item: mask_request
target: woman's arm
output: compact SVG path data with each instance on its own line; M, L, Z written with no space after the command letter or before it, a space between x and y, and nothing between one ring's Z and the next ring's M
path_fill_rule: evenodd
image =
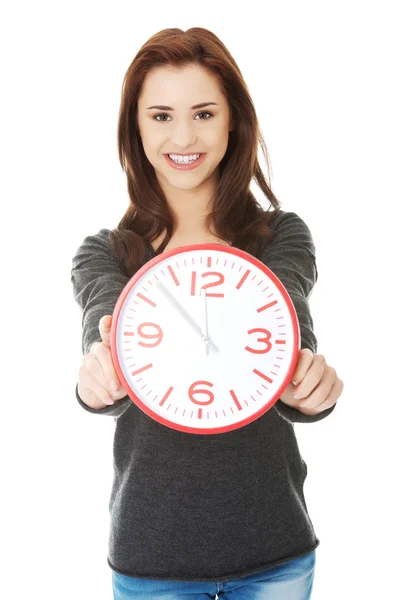
M97 234L88 236L82 242L72 260L71 279L74 297L82 310L82 354L87 355L95 341L101 341L99 326L100 319L105 315L112 315L115 306L122 291L129 280L129 277L113 254L108 243L108 229L101 229ZM122 414L133 402L128 395L112 405L99 409L95 409L86 405L79 396L77 383L75 390L76 398L81 407L89 412L117 417Z
M315 246L310 230L306 224L296 213L282 211L271 224L275 236L273 241L263 249L260 259L280 280L288 292L294 304L299 321L301 337L301 349L306 348L310 349L313 353L317 353L317 341L313 328L313 322L310 311L308 299L318 278L318 273L316 263ZM318 414L308 415L278 400L273 408L277 410L282 417L292 422L315 422L327 417L334 409L336 404Z

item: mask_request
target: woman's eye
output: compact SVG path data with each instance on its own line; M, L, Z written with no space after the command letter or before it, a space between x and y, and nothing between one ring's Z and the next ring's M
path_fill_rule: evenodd
M201 114L205 115L205 114L209 115L209 117L212 117L213 116L212 113L211 113L207 111L205 113L204 111L196 114ZM208 120L208 118L207 116L207 119L200 119L203 120Z
M162 113L155 115L153 118L156 120L160 122L166 122L166 120L164 119L158 119L158 117L166 117L170 116L166 113ZM209 116L205 119L199 119L202 120L209 120L207 119L213 116L212 113L211 113L207 111L204 111L196 114L199 115L207 115Z
M156 120L158 120L158 117L167 116L169 116L165 113L161 113L163 114L158 114L153 118Z

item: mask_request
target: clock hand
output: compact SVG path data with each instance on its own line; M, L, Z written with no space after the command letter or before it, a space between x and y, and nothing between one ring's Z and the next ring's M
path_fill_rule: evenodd
M209 349L208 330L207 309L207 298L206 293L204 288L201 288L200 293L204 300L204 311L203 313L204 317L203 322L205 334L204 334L203 338L205 342L205 352L207 356L208 354Z
M218 349L212 341L208 337L204 335L201 329L188 313L179 303L174 297L168 289L158 280L155 285L157 286L164 295L174 307L181 315L192 327L196 332L204 341L208 341L210 345L214 351L218 351Z

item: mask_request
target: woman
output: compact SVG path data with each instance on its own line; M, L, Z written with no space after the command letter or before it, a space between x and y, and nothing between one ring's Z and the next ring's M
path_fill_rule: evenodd
M114 478L109 505L111 520L108 561L111 568L114 598L120 600L131 598L215 598L229 591L229 599L309 599L312 590L316 550L318 543L302 492L307 469L298 449L293 422L315 422L331 414L344 385L321 354L316 354L317 343L307 300L317 279L314 244L309 228L296 213L283 211L266 181L257 160L258 143L269 160L251 99L236 63L220 40L207 29L193 28L186 31L168 28L150 38L133 60L125 76L118 125L119 158L127 176L130 205L116 231L102 230L85 238L73 259L71 278L76 299L83 311L82 364L76 389L77 400L86 411L115 417ZM232 245L256 256L279 277L292 298L300 322L301 346L293 380L272 408L248 425L222 434L194 435L163 426L138 408L119 384L110 355L111 315L121 292L134 273L151 257L174 248L208 241ZM249 189L253 176L275 210L264 211Z

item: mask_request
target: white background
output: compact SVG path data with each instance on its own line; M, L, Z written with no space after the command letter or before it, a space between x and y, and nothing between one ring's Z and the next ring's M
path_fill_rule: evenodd
M116 128L123 75L140 46L154 33L166 27L206 27L220 37L236 60L249 87L272 162L272 187L284 210L297 212L309 225L316 243L319 278L310 300L319 350L346 384L334 413L322 422L296 425L299 446L309 468L305 491L308 508L319 540L313 600L394 598L398 592L398 457L399 350L398 273L399 133L398 20L395 16L396 2L342 1L233 3L83 2L11 2L1 16L1 193L2 317L5 335L2 356L1 469L0 596L8 599L111 600L111 571L106 562L108 531L108 502L112 479L112 448L114 420L85 412L77 403L74 391L81 359L81 312L73 297L70 279L71 259L84 237L104 227L114 229L128 205L126 180L117 159Z

